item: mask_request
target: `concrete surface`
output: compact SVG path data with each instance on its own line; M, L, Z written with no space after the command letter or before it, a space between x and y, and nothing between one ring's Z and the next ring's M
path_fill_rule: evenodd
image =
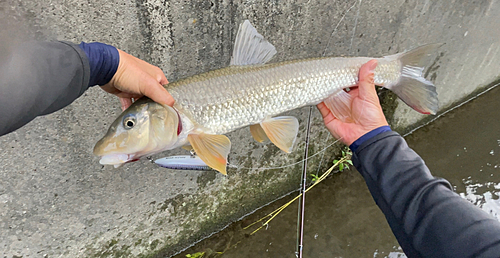
M93 87L70 106L54 114L39 118L17 131L0 139L0 257L158 257L170 255L261 206L299 187L300 165L295 163L302 159L308 108L289 112L301 121L299 144L291 155L286 155L270 144L262 145L254 143L247 128L228 134L234 145L229 161L241 168L230 169L227 178L214 172L176 171L159 168L147 161L136 162L117 169L101 166L91 152L93 146L120 111L117 99ZM111 44L161 67L169 79L173 80L228 65L237 27L242 20L249 19L261 33L276 46L278 53L273 61L279 61L321 56L378 56L395 53L428 43L445 42L427 75L437 84L442 110L497 79L499 70L500 30L499 22L500 2L491 0L475 1L460 0L422 1L392 0L378 1L358 0L340 1L336 0L298 1L233 0L214 1L118 0L104 1L60 0L42 1L2 0L0 4L0 21L5 24L0 31L10 36L0 38L4 42L17 38L55 39L74 41L99 41ZM390 96L385 100L392 124L402 132L421 123L423 116L399 104L394 112ZM316 153L333 142L322 125L318 112L314 110L311 153ZM315 156L309 169L314 172L329 165L337 146ZM178 150L163 155L186 152Z

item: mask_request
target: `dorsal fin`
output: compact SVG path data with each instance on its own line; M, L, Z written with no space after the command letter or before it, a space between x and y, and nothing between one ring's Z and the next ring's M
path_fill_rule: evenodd
M230 65L235 65L239 66L260 64L264 64L270 60L277 52L274 46L270 43L261 35L257 31L250 23L247 19L240 26L236 37L234 46L233 51L233 55L231 59Z

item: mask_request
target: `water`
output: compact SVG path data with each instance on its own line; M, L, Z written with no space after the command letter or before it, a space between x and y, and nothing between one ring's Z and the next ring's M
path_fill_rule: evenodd
M500 141L500 86L449 113L437 120L406 137L408 144L424 159L434 176L446 178L454 187L456 192L500 220ZM382 214L374 202L362 178L356 170L335 174L308 192L306 196L304 247L304 257L405 257ZM251 231L241 229L264 216L292 198L287 197L260 210L241 221L233 224L225 230L189 249L176 257L180 258L188 254L204 251L208 254L215 251L224 253L218 257L295 257L297 234L297 202L292 205L274 219L267 228L262 229L254 235L248 236ZM207 254L204 258L213 256Z

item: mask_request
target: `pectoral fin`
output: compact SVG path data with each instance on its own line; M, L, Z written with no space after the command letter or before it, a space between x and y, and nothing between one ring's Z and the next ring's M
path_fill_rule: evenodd
M272 142L278 147L285 152L290 153L292 149L296 139L298 131L299 125L298 121L295 117L287 116L283 116L281 117L269 118L260 123L262 128L271 142Z
M210 167L226 175L227 156L228 156L231 146L231 142L226 136L222 135L198 134L188 134L188 140L195 151L197 155L203 161Z
M344 122L352 122L351 116L351 112L352 96L348 93L343 90L339 92L328 97L324 102L327 107L332 113L336 118Z
M250 126L250 131L253 137L256 141L261 143L265 141L269 140L269 139L266 135L265 131L263 129L260 124L255 124Z

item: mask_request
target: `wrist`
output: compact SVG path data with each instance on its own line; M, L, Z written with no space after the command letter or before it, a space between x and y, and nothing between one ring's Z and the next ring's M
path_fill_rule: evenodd
M390 127L391 126L385 125L376 128L366 133L353 142L349 147L354 153L358 147L363 143L368 140L374 137L379 134L383 133L384 132L392 131Z
M120 59L118 50L114 47L109 45L97 42L89 43L81 42L79 45L81 49L85 52L89 61L90 71L90 75L89 86L100 85L104 85L108 83L113 77L117 71Z

